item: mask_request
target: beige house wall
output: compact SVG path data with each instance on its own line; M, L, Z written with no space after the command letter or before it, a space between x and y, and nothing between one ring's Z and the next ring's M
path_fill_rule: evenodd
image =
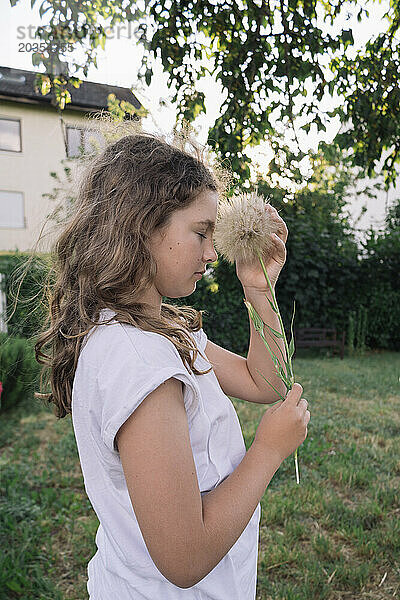
M61 176L63 171L61 160L66 158L61 121L55 108L46 105L12 101L0 101L0 117L17 118L21 120L21 130L22 152L0 151L0 191L22 192L24 200L25 228L10 228L0 227L0 251L29 250L35 246L46 218L55 208L54 202L43 197L43 193L51 193L56 184L55 180L50 176L50 172L56 172ZM83 111L67 109L62 112L66 125L82 125L87 120ZM46 251L54 237L54 232L47 234L37 248L40 251ZM50 231L52 222L48 221L46 231Z

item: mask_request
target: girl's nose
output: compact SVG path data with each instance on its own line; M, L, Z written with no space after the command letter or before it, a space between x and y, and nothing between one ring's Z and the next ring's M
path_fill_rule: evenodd
M206 258L204 262L210 263L214 262L218 259L218 255L216 251L215 250L213 243L211 243L211 250L208 248L206 252L205 251Z

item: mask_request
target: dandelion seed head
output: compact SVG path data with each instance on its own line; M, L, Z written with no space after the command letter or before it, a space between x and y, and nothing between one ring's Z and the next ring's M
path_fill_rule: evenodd
M247 263L252 263L257 257L257 251L264 257L269 256L275 248L272 235L278 232L278 225L267 209L268 202L256 192L238 194L230 199L224 199L219 201L214 237L215 249L228 261L233 265L237 259Z

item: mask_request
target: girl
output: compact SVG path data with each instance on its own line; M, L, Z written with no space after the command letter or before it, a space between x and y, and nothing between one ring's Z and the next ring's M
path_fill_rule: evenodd
M285 399L264 413L251 446L247 453L237 415L227 394L255 402L272 403L273 399L255 386L245 359L210 342L202 328L202 314L194 309L163 303L163 297L174 298L190 296L206 267L218 258L211 239L223 182L198 151L188 151L153 134L137 132L110 144L88 165L80 186L76 211L56 243L57 275L50 302L49 326L36 345L37 359L50 367L51 400L59 418L71 413L86 491L100 522L96 537L97 551L88 564L88 589L90 600L255 600L260 500L281 462L305 440L309 415L306 400L301 399L302 387L296 383ZM48 356L44 351L46 344L51 350Z

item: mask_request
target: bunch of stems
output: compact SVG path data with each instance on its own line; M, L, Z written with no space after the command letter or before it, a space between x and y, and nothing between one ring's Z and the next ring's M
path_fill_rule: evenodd
M291 324L291 339L288 346L284 326L276 299L274 290L272 286L263 261L260 252L256 251L272 296L272 303L267 295L265 296L269 303L273 311L277 314L282 332L277 331L264 322L260 316L248 300L244 301L255 329L259 334L270 355L276 370L277 375L286 385L287 391L291 390L295 381L292 360L295 351L293 329L293 325L295 313L295 300ZM265 326L269 330L270 335L278 339L283 339L286 351L287 359L285 357L279 345L276 344L282 355L283 365L274 352L268 343L264 334ZM298 452L296 448L294 456L296 479L298 485L300 482L298 460ZM258 372L263 378L272 388L280 398L275 404L285 399L265 377L259 370Z

